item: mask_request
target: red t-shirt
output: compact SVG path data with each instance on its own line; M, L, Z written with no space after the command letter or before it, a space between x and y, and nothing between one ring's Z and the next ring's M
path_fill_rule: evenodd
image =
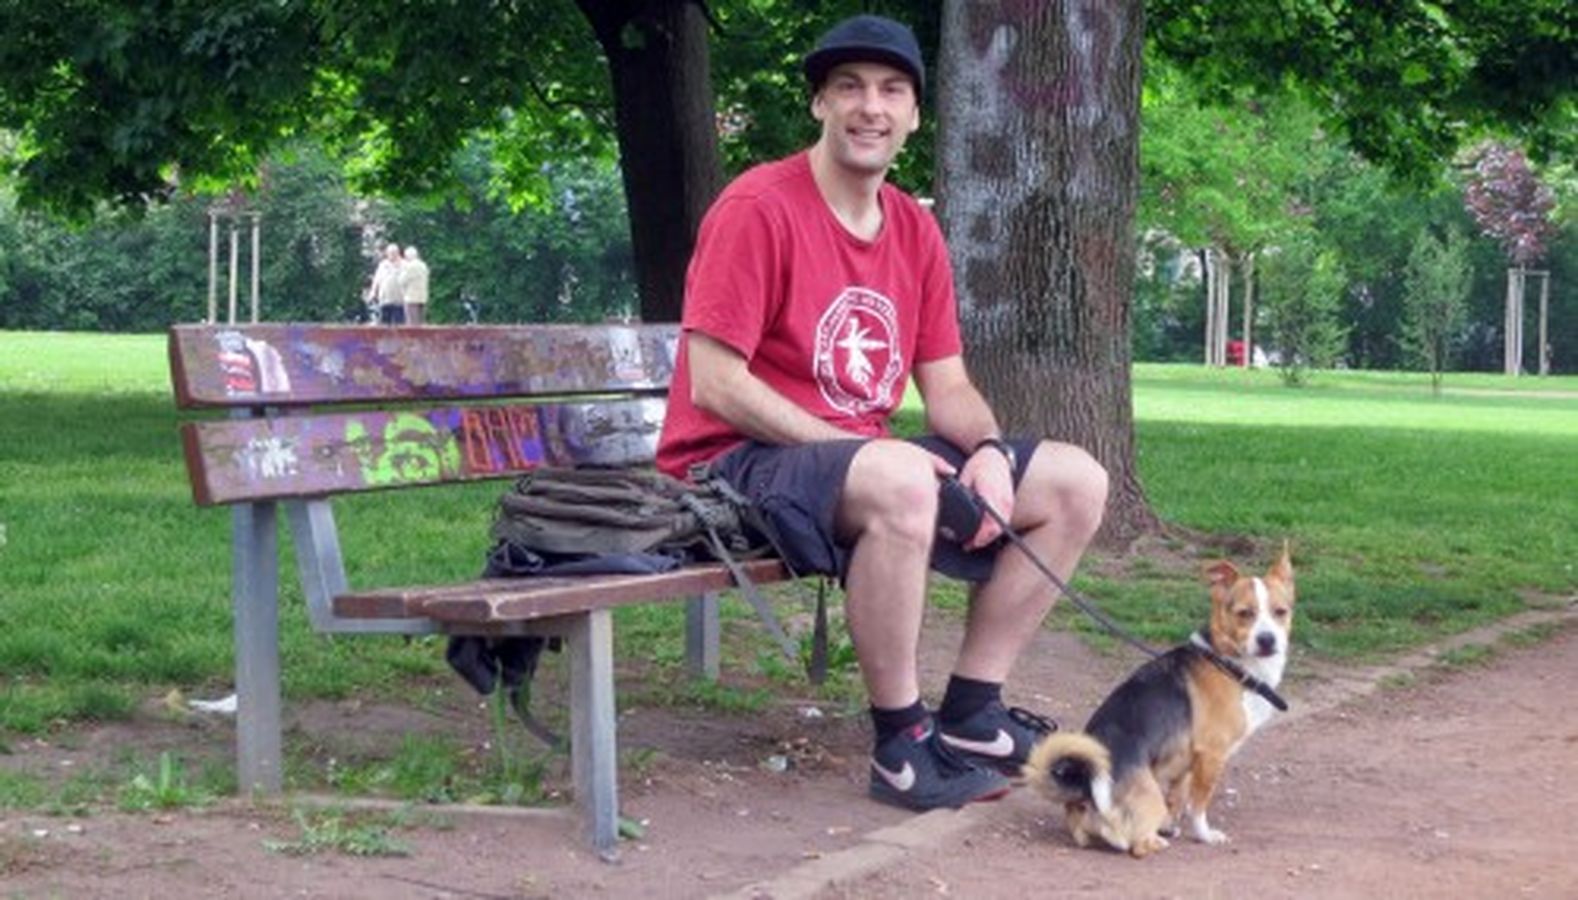
M704 333L742 353L751 372L800 407L849 431L872 436L887 435L889 415L899 406L913 365L961 353L952 271L943 239L933 216L901 190L884 183L879 194L885 220L880 234L869 242L853 236L839 222L818 191L806 152L749 170L726 188L703 220L688 273L682 329ZM682 346L671 385L666 419L656 455L660 470L683 478L693 463L709 460L746 439L744 435L691 403L688 355Z

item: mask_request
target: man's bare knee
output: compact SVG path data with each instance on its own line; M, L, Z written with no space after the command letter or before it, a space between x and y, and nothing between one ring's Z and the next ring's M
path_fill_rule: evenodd
M876 529L898 539L929 545L935 526L938 495L938 484L934 469L925 451L903 441L879 440L870 442L857 453L850 467L839 510L839 525L842 532L858 540L861 535Z
M1021 486L1020 496L1029 502L1022 507L1026 513L1058 524L1061 530L1090 536L1099 528L1104 513L1109 486L1108 474L1103 466L1085 450L1077 446L1053 441L1041 441Z

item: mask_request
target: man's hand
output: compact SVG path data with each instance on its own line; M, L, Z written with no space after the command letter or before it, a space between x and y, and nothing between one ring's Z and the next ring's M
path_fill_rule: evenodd
M1006 521L1011 521L1014 507L1014 496L1013 474L1006 455L991 446L982 446L966 460L959 476L961 482L971 489ZM980 529L972 539L964 545L966 550L974 550L989 545L1001 535L1002 528L989 513L983 519Z

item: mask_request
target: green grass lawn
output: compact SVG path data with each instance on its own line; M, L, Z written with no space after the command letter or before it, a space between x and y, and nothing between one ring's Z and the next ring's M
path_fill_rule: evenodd
M1141 365L1135 375L1140 464L1150 500L1168 520L1203 532L1249 536L1264 553L1241 563L1262 567L1283 538L1291 540L1301 581L1299 645L1330 656L1381 655L1578 591L1572 530L1578 511L1578 379L1449 375L1445 394L1433 397L1423 374L1317 372L1306 388L1285 389L1272 373ZM191 504L168 385L163 337L0 333L0 735L46 731L60 722L120 717L174 685L195 696L229 692L232 657L229 600L229 514ZM349 497L337 507L351 582L362 586L460 579L479 571L495 484ZM307 627L292 562L282 570L284 675L291 698L400 694L412 680L452 684L435 641L318 637ZM1158 641L1172 641L1203 616L1203 595L1193 567L1132 558L1079 582L1117 616ZM617 639L662 666L679 666L682 653L678 606L622 611ZM742 662L773 679L797 675L747 646ZM1054 621L1088 631L1091 626L1062 609ZM742 631L751 631L749 613L736 609Z
M1192 366L1140 365L1135 371L1135 401L1141 473L1150 498L1164 518L1212 533L1250 535L1269 549L1284 537L1292 542L1301 596L1300 644L1336 657L1389 652L1523 609L1528 603L1553 602L1578 591L1578 546L1572 526L1578 519L1578 378L1535 379L1478 374L1449 375L1442 396L1432 396L1427 376L1415 373L1321 372L1305 388L1284 388L1273 372L1208 371ZM1140 616L1147 599L1160 606L1167 585L1148 592L1142 582L1116 587L1117 604Z

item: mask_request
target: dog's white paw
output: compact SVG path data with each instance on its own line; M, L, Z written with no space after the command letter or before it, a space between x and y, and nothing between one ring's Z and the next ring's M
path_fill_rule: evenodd
M1211 827L1205 817L1202 815L1193 817L1190 822L1190 829L1191 837L1200 842L1211 845L1218 845L1228 843L1229 839L1228 835L1221 831Z

